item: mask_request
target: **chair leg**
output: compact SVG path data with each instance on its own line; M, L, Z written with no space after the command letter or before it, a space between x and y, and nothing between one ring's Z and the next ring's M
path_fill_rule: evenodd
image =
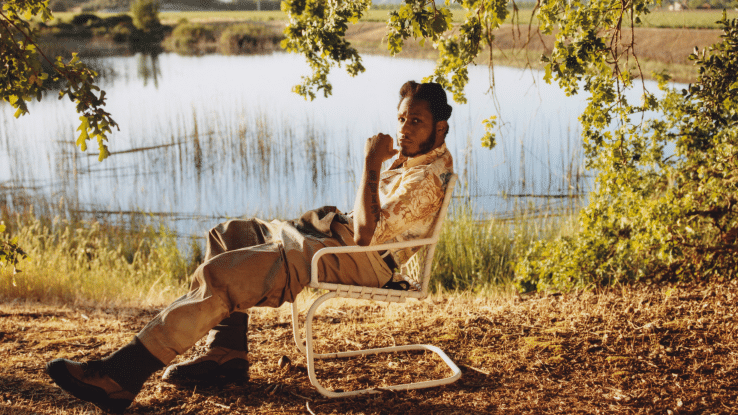
M296 300L292 304L292 317L293 333L293 337L297 347L301 353L306 354L306 349L303 344L300 327L298 310Z
M440 349L436 346L419 344L361 350L355 351L320 354L315 354L312 333L312 321L317 308L324 302L337 296L337 292L329 292L317 298L308 311L305 324L306 336L306 354L309 378L313 386L323 395L327 397L341 397L373 393L379 393L383 390L405 390L425 388L452 383L460 378L461 372L457 365ZM347 357L368 354L388 353L408 350L425 350L433 352L440 357L452 371L452 375L443 379L396 385L374 389L367 389L345 392L336 392L328 390L319 383L315 374L315 358L323 359ZM297 318L297 310L293 302L293 328L296 332L299 325ZM299 335L295 334L295 340L302 352L301 342L297 340Z

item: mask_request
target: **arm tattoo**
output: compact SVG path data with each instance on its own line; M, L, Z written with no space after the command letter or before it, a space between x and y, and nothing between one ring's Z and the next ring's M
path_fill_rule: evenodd
M373 216L374 216L375 221L377 221L378 222L380 218L380 207L376 204L372 204L372 208L371 206Z
M370 209L375 221L379 221L381 209L379 205L378 190L378 176L377 171L371 169L368 173L368 180L367 184L369 188L371 195L371 205Z

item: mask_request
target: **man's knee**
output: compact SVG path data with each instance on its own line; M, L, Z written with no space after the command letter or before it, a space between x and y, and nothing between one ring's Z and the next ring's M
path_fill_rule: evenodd
M193 281L193 285L196 280L198 287L206 286L211 291L225 288L227 285L227 270L224 270L211 260L207 260L199 266L195 272Z
M211 229L208 233L206 256L206 260L210 259L222 253L233 250L265 243L265 238L264 233L259 223L256 219L250 219L248 220L232 220L221 223Z

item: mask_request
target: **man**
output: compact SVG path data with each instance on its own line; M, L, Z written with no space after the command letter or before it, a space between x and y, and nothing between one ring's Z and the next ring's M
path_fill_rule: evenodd
M219 377L229 380L247 379L246 341L245 336L247 317L244 312L255 305L277 307L287 301L291 303L310 279L310 262L314 253L324 247L357 244L362 246L422 238L430 233L436 214L442 203L446 184L454 164L445 144L451 110L442 87L434 83L420 84L410 81L401 86L398 110L398 140L400 156L387 171L380 173L382 163L398 154L389 135L379 134L367 140L364 151L365 162L353 212L346 215L329 206L305 213L299 220L266 222L258 219L229 221L210 230L205 261L195 272L189 293L173 302L139 332L131 342L104 359L81 363L58 358L47 364L47 372L62 389L107 411L122 413L131 403L151 374L163 368L179 354L183 353L209 332L208 350L204 356L186 363L172 366L165 372L164 379L177 384ZM401 249L382 257L376 252L325 256L320 263L320 277L322 281L377 287L387 286L393 276L393 270L408 260L414 252L410 249Z

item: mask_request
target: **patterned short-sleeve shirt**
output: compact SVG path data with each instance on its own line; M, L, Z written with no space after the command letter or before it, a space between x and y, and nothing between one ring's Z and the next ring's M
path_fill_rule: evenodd
M453 174L453 160L445 144L425 154L411 158L399 157L391 167L380 174L379 191L381 211L371 245L424 238L431 233L436 215L442 204L449 177ZM391 252L399 264L405 263L417 249L408 248Z

